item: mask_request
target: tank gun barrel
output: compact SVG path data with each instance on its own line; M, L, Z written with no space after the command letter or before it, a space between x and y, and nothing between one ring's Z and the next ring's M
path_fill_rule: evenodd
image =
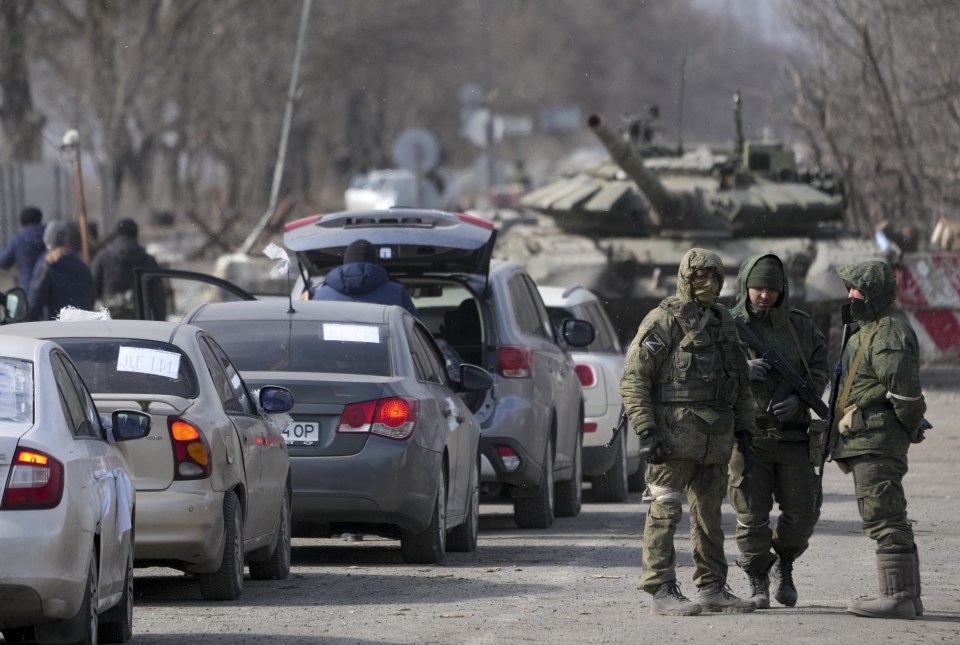
M654 225L661 226L665 220L669 221L676 218L679 201L644 164L641 155L633 146L615 133L604 121L600 114L594 113L588 117L587 124L608 151L611 157L637 185L650 202L651 208L650 216Z

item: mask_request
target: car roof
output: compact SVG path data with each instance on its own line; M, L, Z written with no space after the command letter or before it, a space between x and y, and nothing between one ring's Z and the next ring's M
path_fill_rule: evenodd
M33 360L46 344L52 344L51 341L28 337L21 337L12 335L5 333L14 326L4 326L4 333L0 335L0 358L11 358L25 360Z
M204 321L274 320L292 318L296 320L314 320L332 322L351 322L373 324L387 323L392 315L398 315L404 310L397 306L355 302L333 301L293 301L293 313L290 313L291 303L286 299L267 299L263 300L203 304L185 316L185 320L202 326Z
M185 326L179 323L156 321L122 320L86 320L82 321L46 321L14 324L4 327L3 333L39 338L76 337L111 337L134 338L164 342L170 342L178 328Z
M589 302L598 301L599 299L595 294L584 287L579 285L567 288L562 287L537 285L540 293L545 305L549 307L568 307L580 305Z

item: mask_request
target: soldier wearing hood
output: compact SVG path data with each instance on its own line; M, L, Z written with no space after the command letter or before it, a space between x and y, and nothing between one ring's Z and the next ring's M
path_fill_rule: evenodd
M740 554L739 565L748 575L751 587L751 598L759 608L770 608L769 588L771 571L776 584L775 599L784 606L796 606L797 593L792 577L793 562L806 550L819 516L814 506L818 480L811 454L808 430L811 419L809 408L796 392L779 401L772 400L779 384L770 366L752 346L745 344L753 394L757 409L758 433L753 437L754 457L752 469L745 473L743 455L734 450L730 464L729 500L738 514L736 539ZM822 393L828 381L827 348L824 336L807 314L790 306L788 283L782 262L775 254L752 256L741 265L737 280L737 301L730 313L744 322L766 349L778 351L795 371L806 379L818 393ZM781 510L775 528L771 529L770 515L775 500Z
M852 473L864 532L875 541L880 593L878 597L854 600L848 605L848 611L859 616L912 619L922 614L919 562L902 482L907 470L907 454L910 443L922 440L922 423L926 408L919 378L919 343L908 318L896 303L896 282L892 270L883 262L871 261L837 268L848 290L850 312L858 327L851 335L842 355L842 374L834 424L831 430L831 456L844 473Z
M645 519L641 588L654 596L650 613L666 615L695 615L705 611L744 613L755 610L754 602L734 597L726 583L727 564L724 552L720 510L727 486L727 466L735 437L740 450L751 453L750 436L755 430L755 407L750 389L746 362L730 312L717 301L723 282L723 266L717 253L695 248L686 253L679 266L676 295L666 298L644 318L627 353L620 390L630 423L640 437L641 456L647 464L645 478L653 497ZM691 542L695 570L693 581L698 590L696 601L691 601L682 594L676 579L675 531L682 514L682 498L685 493L689 502Z

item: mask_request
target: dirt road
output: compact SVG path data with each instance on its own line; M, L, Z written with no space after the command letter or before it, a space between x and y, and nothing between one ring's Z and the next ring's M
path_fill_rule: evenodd
M166 569L137 570L134 642L143 645L183 643L619 643L817 643L960 643L960 488L956 469L960 458L960 367L925 371L924 380L933 432L910 452L910 469L905 484L920 554L926 617L915 622L857 618L843 611L849 599L877 591L873 543L861 533L851 479L832 467L828 470L822 519L809 549L794 570L800 599L797 608L780 607L741 616L713 614L687 618L650 616L646 595L637 589L644 507L636 494L625 504L585 504L580 517L558 520L546 531L516 530L508 506L484 505L479 548L475 554L450 554L447 567L402 565L397 543L376 538L353 544L336 540L294 540L294 572L282 582L246 581L240 601L223 603L202 602L195 581ZM724 519L730 586L741 595L748 589L745 575L735 565L734 514L725 504ZM687 525L685 521L678 532L679 579L685 592L693 595Z

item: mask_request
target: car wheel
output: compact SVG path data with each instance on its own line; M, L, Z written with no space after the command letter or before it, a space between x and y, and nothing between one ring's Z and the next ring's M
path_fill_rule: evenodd
M554 517L554 491L553 450L552 441L548 438L545 456L543 462L540 482L537 490L533 496L518 497L514 498L514 519L519 528L537 529L548 528L552 525Z
M279 580L286 579L290 573L291 555L291 520L289 491L285 491L281 503L279 525L277 532L275 547L268 560L262 561L250 561L249 566L251 578L258 580Z
M592 479L592 490L594 500L600 502L612 502L621 503L626 501L629 490L626 451L626 433L621 431L617 436L616 443L612 448L616 451L614 462L610 469L605 473Z
M99 626L99 643L125 643L131 639L133 634L133 604L134 588L133 541L131 540L130 551L128 555L125 576L124 586L121 598L118 604L108 610L100 617Z
M96 645L98 641L98 634L99 624L97 611L99 588L99 578L98 555L95 547L90 553L86 590L79 615L84 616L79 639L75 641L76 645Z
M556 497L555 514L559 517L575 517L580 513L582 506L582 434L578 429L573 458L571 480L556 482Z
M479 456L473 462L468 502L466 508L466 516L464 522L451 530L447 538L447 550L454 552L472 552L476 550L478 538L480 495L479 489L480 475Z
M438 484L438 489L433 511L429 525L423 531L417 532L401 531L401 552L404 562L410 564L441 564L445 563L446 539L446 498L447 494L445 473L441 467Z
M243 518L239 500L233 491L225 493L223 506L224 522L224 547L220 567L215 573L199 575L201 595L206 600L234 600L240 597L242 590L244 567L243 540Z

